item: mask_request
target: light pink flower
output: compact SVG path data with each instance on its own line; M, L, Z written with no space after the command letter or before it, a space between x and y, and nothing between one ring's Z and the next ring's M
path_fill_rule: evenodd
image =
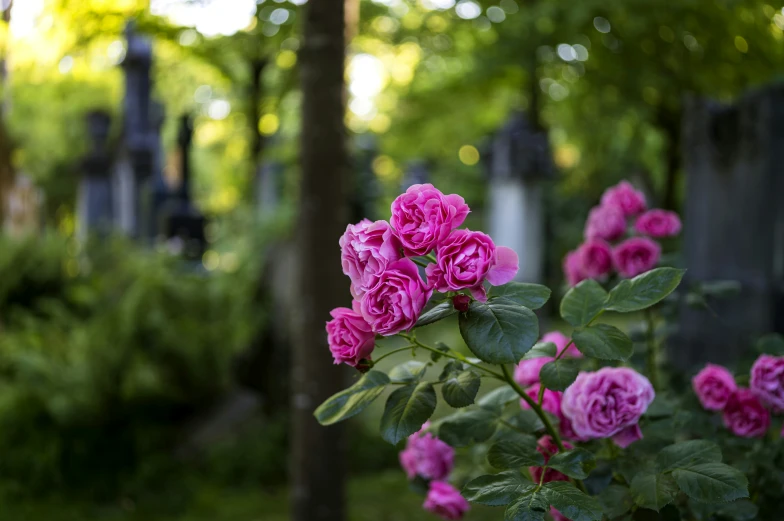
M405 251L408 256L419 256L427 254L449 235L451 231L461 226L470 210L463 198L455 194L445 195L430 184L417 184L411 186L392 203L390 223L400 240Z
M577 251L581 273L585 275L585 278L602 278L611 272L613 268L613 255L612 250L608 243L600 239L591 239L586 241L578 247Z
M565 439L576 441L589 441L591 438L578 435L574 430L572 426L571 422L567 417L563 415L563 410L561 410L560 419L559 429L561 436Z
M657 265L661 253L661 249L658 243L646 237L632 237L623 242L616 247L613 252L613 261L616 269L620 275L627 278L631 278L648 271L652 269Z
M520 361L515 370L514 378L521 386L526 387L533 385L539 382L539 374L543 366L554 360L554 357L539 357Z
M429 425L429 421L416 433L410 436L407 440L406 448L399 455L400 462L409 479L419 476L427 480L443 480L447 478L452 470L454 462L454 449L431 433L426 431Z
M750 390L766 404L778 412L784 410L784 357L779 357L768 355L761 355L755 362L751 369Z
M509 248L495 245L490 237L483 233L463 229L454 231L445 239L439 243L437 250L437 264L429 264L426 269L428 281L437 290L441 292L455 291L469 288L477 300L486 301L486 294L482 283L486 280L493 285L502 285L512 280L518 270L518 258L515 252Z
M654 398L655 394L652 386L646 378L630 368L606 367L594 372L580 372L574 383L567 388L562 397L562 413L571 423L571 427L577 435L586 438L609 438L620 434L617 443L622 444L628 441L630 431L622 432L627 428L635 426Z
M344 274L348 275L351 281L351 294L357 300L371 287L375 285L380 275L390 263L402 258L400 243L389 224L385 221L381 220L373 222L365 219L355 225L349 225L339 241L341 249L341 261Z
M537 451L543 455L545 464L549 461L552 456L556 454L559 450L553 439L548 435L544 435L537 442ZM562 481L568 481L569 477L560 472L552 469L546 469L544 475L543 482ZM535 483L539 483L542 478L542 467L531 466L529 469L532 479ZM564 448L569 450L574 447L568 442L563 442Z
M462 496L459 491L446 482L440 481L430 481L429 490L423 505L424 509L450 521L455 521L461 519L466 512L470 509L470 505Z
M334 359L334 364L345 363L354 367L363 359L369 359L375 345L375 335L369 325L358 311L342 307L333 309L330 314L334 318L326 324L329 347ZM354 302L355 308L358 303Z
M760 400L751 390L744 388L739 388L730 397L723 411L723 420L726 427L737 436L748 438L763 437L770 426L770 413L764 406Z
M705 409L715 411L722 410L726 405L729 398L737 388L733 375L724 367L712 364L707 364L692 380L692 386L700 402Z
M681 230L681 222L677 213L661 209L652 209L638 217L635 224L636 231L641 234L656 238L670 237L678 235Z
M583 355L577 348L574 343L570 345L570 338L559 331L552 331L547 333L541 338L540 342L550 342L556 345L557 353L560 354L565 349L567 345L569 346L566 352L563 356L575 358L581 358Z
M563 261L563 272L568 285L571 287L576 285L583 280L590 278L583 272L581 256L578 251L574 250L567 253Z
M559 418L561 417L561 407L562 393L558 391L554 391L549 389L545 389L541 406L546 411ZM541 384L537 383L524 390L526 394L537 402ZM522 409L529 409L530 407L526 401L521 398L520 401L520 405Z
M360 309L363 316L374 332L386 336L393 335L401 331L412 329L433 291L425 285L420 276L416 265L409 259L402 259L389 264L386 270L381 273L378 283L364 294L360 302Z
M584 235L586 239L599 239L607 241L614 241L622 237L626 232L626 217L619 207L612 206L596 206L590 212L585 226Z
M645 211L647 206L643 193L635 189L632 184L627 181L621 181L620 183L606 190L601 199L601 205L604 206L617 208L622 211L625 216L635 216Z

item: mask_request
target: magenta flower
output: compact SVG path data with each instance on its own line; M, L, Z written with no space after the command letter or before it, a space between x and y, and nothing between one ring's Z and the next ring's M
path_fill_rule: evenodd
M601 199L601 205L607 207L613 207L618 209L626 216L635 216L645 211L647 207L644 194L637 190L627 181L621 181L619 184L606 190Z
M454 465L454 449L431 433L426 431L429 425L429 421L416 433L410 436L407 440L406 448L399 455L400 462L409 479L419 476L427 480L445 480L449 475Z
M390 263L402 258L400 243L389 224L385 221L381 220L373 222L365 219L354 225L349 225L339 241L341 249L341 261L344 274L348 275L351 281L350 291L353 297L358 300L367 290L375 285L380 275Z
M784 357L779 357L768 355L761 355L755 362L751 369L750 390L766 404L771 407L777 412L784 411Z
M411 186L392 203L390 223L401 242L407 256L418 256L425 255L431 251L455 229L461 226L470 210L463 198L455 194L445 195L430 184L417 184Z
M622 237L626 232L626 217L619 207L612 206L596 206L590 212L585 226L584 235L586 239L599 239L607 241L614 241Z
M726 427L734 434L741 437L750 438L764 437L771 423L770 413L764 406L760 400L751 390L744 388L739 388L730 397L723 411L723 420Z
M581 272L586 278L601 278L609 274L613 268L613 255L612 250L608 243L600 239L590 239L578 247L577 251Z
M437 264L429 264L426 269L428 281L437 290L441 292L456 291L469 288L477 300L486 301L486 294L482 284L486 280L493 285L502 285L512 280L518 270L518 258L516 253L509 248L495 245L490 237L483 233L467 230L455 230L437 246Z
M546 411L559 418L561 417L561 409L562 393L548 389L545 389L541 406ZM535 401L538 401L538 396L540 389L540 383L536 383L525 390L526 394ZM526 401L521 398L520 401L520 407L525 410L529 409L530 407Z
M712 364L707 364L692 380L692 386L699 400L704 408L708 410L717 411L724 409L730 396L736 391L737 387L733 375L724 367Z
M450 521L455 521L461 519L466 512L470 509L470 505L462 496L459 491L446 482L440 481L430 481L429 490L423 505L424 509Z
M544 435L537 442L537 451L543 455L546 464L552 456L556 454L559 450L553 439L548 435ZM546 469L544 475L543 482L562 481L568 481L569 477L560 472L552 469ZM542 467L537 467L533 466L528 468L532 478L535 483L539 483L542 478ZM568 442L563 442L564 448L569 450L574 447Z
M570 346L570 338L559 331L552 331L547 333L541 338L540 342L550 342L556 345L558 355L563 352L567 345L569 346L567 351L563 356L575 358L582 358L582 354L573 343Z
M578 251L574 250L566 254L563 261L563 266L564 275L568 285L571 287L576 285L583 280L590 278L583 272L581 256Z
M347 364L355 368L362 358L369 359L376 344L376 334L371 330L369 325L356 310L345 308L336 308L329 312L332 318L327 324L327 340L329 344L329 349L336 364ZM354 307L358 306L355 300Z
M660 258L661 250L659 244L649 238L641 237L631 237L620 244L613 250L613 260L616 269L620 275L627 278L631 278L655 268Z
M364 294L360 302L360 309L362 315L375 333L388 336L413 328L422 310L432 294L432 290L425 285L420 276L416 265L409 259L402 259L389 264L386 270L381 273L378 283Z
M661 209L652 209L638 217L635 224L636 231L641 234L656 238L670 237L678 235L681 230L681 222L679 216L674 212Z
M515 369L514 378L521 386L526 387L533 385L539 382L539 374L543 366L555 359L554 357L541 357L531 359L521 360ZM569 343L570 339L558 331L547 332L541 339L540 342L552 342L556 347L559 355ZM573 343L568 349L564 356L568 357L579 358L583 356Z

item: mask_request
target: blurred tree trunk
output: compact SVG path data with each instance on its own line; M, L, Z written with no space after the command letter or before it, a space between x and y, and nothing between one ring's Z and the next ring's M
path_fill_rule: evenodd
M344 123L345 0L317 0L306 3L303 24L304 42L300 55L300 67L302 98L301 179L297 236L297 299L294 315L294 356L292 362L292 409L291 486L292 520L297 521L341 521L345 518L344 501L345 451L342 426L320 427L313 416L313 411L323 400L343 388L343 372L334 367L328 349L324 325L331 309L349 304L347 282L341 272L337 242L346 225L345 208L348 161Z
M13 147L6 123L6 117L10 98L9 91L7 61L8 48L6 42L6 48L2 50L2 56L0 56L0 91L2 98L2 105L0 105L0 226L4 223L8 213L7 203L9 194L13 186L14 180L14 174L12 162ZM7 28L10 23L13 0L8 2L1 16Z

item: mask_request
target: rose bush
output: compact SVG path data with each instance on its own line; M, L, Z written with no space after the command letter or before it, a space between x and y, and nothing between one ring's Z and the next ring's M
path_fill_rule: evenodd
M674 427L682 418L664 395L657 397L655 342L648 342L647 377L630 366L635 344L623 331L601 320L604 314L646 312L676 290L684 271L666 267L653 269L658 261L658 244L648 237L629 237L613 247L609 242L623 239L633 218L642 224L632 227L653 238L674 233L674 227L647 216L645 198L626 182L608 190L586 228L586 243L564 261L571 287L561 299L559 311L571 334L551 332L541 337L535 311L548 301L552 292L542 285L513 282L518 256L480 232L458 229L469 210L458 195L444 195L431 185L414 185L393 202L390 223L365 221L349 228L340 242L342 258L354 301L351 308L338 308L327 326L330 349L336 362L344 362L359 369L357 382L318 406L314 415L324 426L353 417L389 390L381 422L381 437L394 445L403 444L399 462L416 489L424 493L423 508L445 519L458 520L469 510L469 502L505 508L505 521L554 519L580 521L647 519L676 519L712 519L703 513L747 512L748 482L741 471L722 462L721 449L706 440L683 438ZM775 404L781 395L778 361L766 361L758 366L751 390L738 390L716 369L694 379L695 388L708 407L721 410L729 428L746 436L767 430L764 403ZM470 356L442 344L431 346L417 337L417 330L454 315ZM454 460L466 447L483 454L486 462L467 473L454 471ZM417 358L384 372L378 364L387 357L405 351ZM439 389L443 401L457 411L434 420ZM611 285L613 272L630 277Z

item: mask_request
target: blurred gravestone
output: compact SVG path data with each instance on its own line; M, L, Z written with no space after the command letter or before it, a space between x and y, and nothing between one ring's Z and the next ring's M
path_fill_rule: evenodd
M512 248L519 255L520 267L515 280L531 282L542 282L544 274L544 189L542 181L550 176L553 170L549 147L546 133L534 130L524 113L515 113L494 136L490 148L489 157L486 161L490 180L488 188L489 208L489 232L495 243Z
M675 362L684 369L703 362L731 362L750 352L755 338L767 332L784 331L784 308L782 300L784 279L784 128L784 86L775 86L750 94L731 106L723 106L713 102L693 99L687 103L684 124L684 157L687 176L687 192L684 214L685 227L683 241L684 266L688 268L684 285L698 286L714 280L737 280L740 284L740 293L735 297L708 302L712 311L688 306L683 307L672 356Z
M112 205L111 154L108 147L108 140L111 123L111 116L106 111L91 111L86 117L88 135L90 143L90 150L82 165L82 176L79 182L77 200L77 236L82 240L86 239L87 235L94 233L105 235L111 232L113 215Z

